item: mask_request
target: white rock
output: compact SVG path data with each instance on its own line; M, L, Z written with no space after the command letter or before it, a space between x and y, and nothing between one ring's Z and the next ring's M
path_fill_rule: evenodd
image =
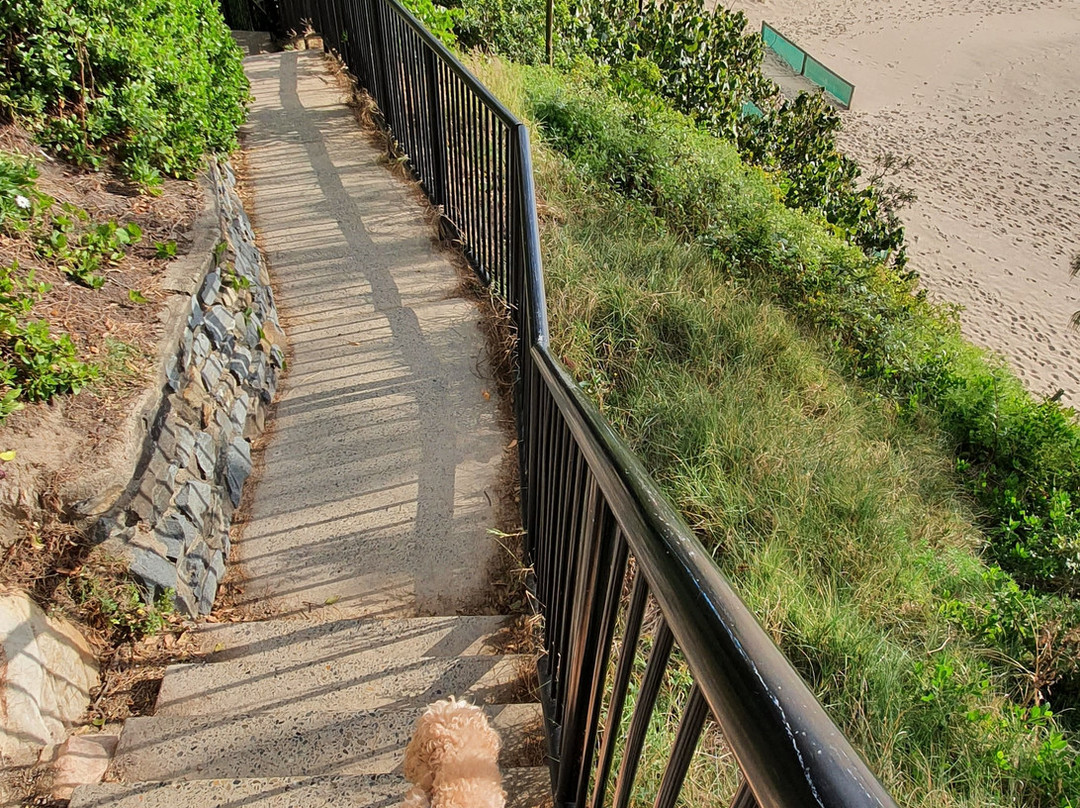
M73 735L60 748L54 767L53 785L51 791L52 798L58 800L70 800L73 792L78 786L98 783L102 780L117 746L118 736L102 734L100 735Z
M86 641L74 627L64 621L48 617L24 594L7 594L0 597L0 755L8 764L25 765L32 763L45 745L64 741L66 727L78 720L88 707L90 690L97 682L98 669L95 656Z

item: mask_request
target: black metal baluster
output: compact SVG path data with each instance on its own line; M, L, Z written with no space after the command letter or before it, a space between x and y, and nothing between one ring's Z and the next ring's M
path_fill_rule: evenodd
M648 590L643 574L638 570L635 574L618 661L607 714L604 722L603 737L590 808L603 808L608 780L613 762L616 742L620 726L640 634Z
M628 546L610 510L605 503L606 518L600 540L602 550L614 545L614 559L606 569L602 561L599 566L606 576L602 609L598 615L594 608L590 613L590 627L582 654L583 658L580 688L588 694L587 707L576 720L584 722L577 734L581 738L580 764L574 804L584 807L587 803L589 780L594 755L597 751L597 741L607 673L629 555ZM594 586L591 591L600 591L600 586ZM612 533L609 541L607 531Z
M646 668L638 694L624 748L612 804L613 808L627 808L654 706L664 675L673 645L673 635L662 615L655 634Z
M576 587L579 550L585 539L584 530L587 484L591 479L583 456L575 440L570 438L575 460L571 473L566 479L571 482L564 506L568 514L568 523L565 528L557 575L560 590L553 604L554 614L556 658L558 662L558 677L560 685L558 706L561 726L566 721L567 673L569 666L568 652L570 640L571 623L570 616L574 598L583 596L584 592Z
M654 808L674 808L691 761L699 738L709 712L708 706L700 689L696 683L691 688L678 729L670 757L654 803Z
M730 808L760 808L757 801L749 787L748 781L744 777L732 801Z
M609 591L605 584L616 549L616 525L596 480L590 477L585 506L586 517L582 526L581 555L576 577L567 579L567 588L577 595L570 605L565 696L567 705L563 715L559 771L555 791L556 804L577 803L580 782L583 777L587 780L588 765L583 764L584 750L595 742L589 730L591 698L597 669L605 665L609 649L600 641Z

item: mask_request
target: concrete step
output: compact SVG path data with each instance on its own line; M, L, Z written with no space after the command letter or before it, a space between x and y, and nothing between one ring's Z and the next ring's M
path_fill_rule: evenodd
M109 777L121 781L163 781L238 777L247 778L288 777L303 775L363 775L399 772L405 749L423 706L401 709L335 713L315 711L186 717L151 717L127 719ZM489 706L485 709L504 743L500 762L503 767L542 765L544 756L542 714L539 703Z
M190 663L167 667L156 705L155 716L246 714L283 711L357 711L388 707L399 708L424 704L452 695L466 697L478 704L516 703L534 700L535 659L527 655L497 655L412 659L394 653L392 648L368 648L352 653L328 654L316 653L313 658L286 648L272 658L265 656L206 663Z
M443 657L499 653L510 649L515 638L514 619L501 616L458 616L397 619L315 619L293 618L244 623L203 624L193 632L197 650L212 661L242 659L252 662L263 659L277 660L286 652L289 656L315 660L353 655L376 649L398 658Z
M345 805L372 808L392 808L399 805L410 785L399 775L341 776L330 775L298 778L234 778L156 783L107 783L77 788L68 808L227 808L340 808ZM551 805L549 773L545 766L504 770L504 787L508 795L507 808L543 808Z

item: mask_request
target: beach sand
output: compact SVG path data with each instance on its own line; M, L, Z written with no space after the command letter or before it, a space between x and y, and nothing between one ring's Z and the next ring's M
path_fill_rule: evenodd
M1035 395L1051 395L1063 389L1062 401L1080 408L1080 334L1068 327L1071 314L1080 310L1080 278L1069 279L1069 259L1080 250L1080 0L1038 2L1019 0L733 0L730 8L743 11L756 29L763 19L856 86L851 110L844 113L843 149L868 168L883 151L912 158L912 165L897 180L915 191L919 200L903 211L912 265L934 298L963 306L963 332L975 343L1003 354Z

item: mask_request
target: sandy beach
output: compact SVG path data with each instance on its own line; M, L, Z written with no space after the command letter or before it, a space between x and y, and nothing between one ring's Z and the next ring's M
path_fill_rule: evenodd
M856 86L852 109L845 113L844 149L867 167L882 151L913 158L913 165L897 179L916 193L919 200L904 211L912 264L934 297L963 306L962 327L972 341L1005 355L1034 394L1047 395L1064 390L1063 401L1080 408L1080 334L1069 328L1069 317L1080 308L1080 278L1069 279L1069 261L1080 249L1080 0L909 0L897 3L868 0L732 0L730 8L742 10L756 28L765 20Z

